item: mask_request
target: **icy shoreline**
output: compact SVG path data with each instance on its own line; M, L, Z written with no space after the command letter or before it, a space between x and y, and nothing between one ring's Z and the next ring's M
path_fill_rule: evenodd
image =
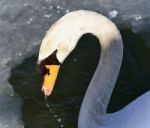
M62 16L70 11L81 9L91 10L99 12L110 18L111 20L115 22L120 29L124 29L129 28L135 33L137 33L145 39L147 43L147 46L150 46L150 40L149 36L150 32L150 16L149 12L150 8L150 2L145 0L137 0L135 3L130 0L123 1L123 0L117 1L119 0L110 1L112 0L92 0L94 1L86 0L83 1L79 0L74 1L68 0L35 0L29 1L31 0L1 0L0 3L0 48L0 93L0 128L20 128L24 127L21 118L21 100L14 93L12 86L9 84L8 79L10 75L10 71L12 67L19 63L25 58L34 54L37 53L41 40L46 31L52 23Z

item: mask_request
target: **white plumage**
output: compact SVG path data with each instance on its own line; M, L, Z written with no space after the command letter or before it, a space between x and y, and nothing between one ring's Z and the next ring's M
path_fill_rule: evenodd
M47 31L46 35L43 40L41 45L39 54L38 63L39 63L44 59L53 53L56 49L58 50L57 55L58 59L62 64L66 57L70 54L77 44L78 40L80 39L83 34L90 33L96 36L99 40L101 47L101 54L99 63L85 95L80 111L78 123L78 128L150 128L150 101L149 103L150 92L148 92L131 103L121 110L117 112L110 114L106 113L107 106L109 102L120 68L122 60L123 52L123 47L121 35L116 27L110 20L98 13L90 11L79 10L74 12L69 13L64 16L59 20Z

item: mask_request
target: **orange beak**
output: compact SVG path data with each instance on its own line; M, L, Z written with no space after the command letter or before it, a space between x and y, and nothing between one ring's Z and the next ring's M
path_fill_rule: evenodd
M61 65L45 65L46 68L49 69L50 73L49 71L49 74L45 74L43 83L42 87L42 91L43 91L45 96L49 96L51 93L54 87L59 70L60 66Z

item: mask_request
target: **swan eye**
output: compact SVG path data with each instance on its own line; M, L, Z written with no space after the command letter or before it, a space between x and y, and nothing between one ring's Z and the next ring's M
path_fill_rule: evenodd
M41 75L42 76L49 75L53 72L52 71L49 66L56 65L60 65L60 63L57 58L56 56L57 50L57 48L53 53L42 61L38 66L38 71Z
M45 67L44 69L44 73L43 71L42 75L47 75L45 74L50 75L50 69L49 69Z
M40 72L41 76L45 76L46 74L49 75L50 75L50 70L44 66L41 66L40 68Z

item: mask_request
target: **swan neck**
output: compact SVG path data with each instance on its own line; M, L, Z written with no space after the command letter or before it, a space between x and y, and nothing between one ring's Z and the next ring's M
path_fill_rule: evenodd
M100 59L99 63L93 77L87 90L81 106L78 123L78 128L96 128L102 118L106 113L107 106L109 102L111 94L118 76L119 71L122 59L123 51L122 39L120 34L118 30L114 24L110 20L103 16L95 12L87 11L80 10L80 11L71 12L63 17L53 25L46 35L42 42L42 44L40 48L40 52L39 56L38 61L39 62L45 58L50 55L57 49L58 53L57 54L57 58L61 64L74 49L82 35L87 34L85 33L90 33L96 36L99 40L101 48L101 52Z
M100 43L101 47L101 51L100 60L96 70L88 88L85 95L81 108L79 118L79 128L88 128L88 126L90 126L99 125L99 121L100 123L104 118L106 114L108 104L114 87L117 79L121 64L122 60L123 49L122 45L122 41L120 37L120 35L118 32L118 36L114 36L113 40L112 38L108 39L109 38L106 34L105 36L107 36L107 41L102 43ZM80 124L85 125L87 126L80 126ZM107 46L102 44L106 44L106 42L108 46L106 47ZM90 121L90 124L86 123ZM99 36L99 40L101 40ZM84 122L85 122L85 123L81 123ZM109 42L109 46L108 44Z

